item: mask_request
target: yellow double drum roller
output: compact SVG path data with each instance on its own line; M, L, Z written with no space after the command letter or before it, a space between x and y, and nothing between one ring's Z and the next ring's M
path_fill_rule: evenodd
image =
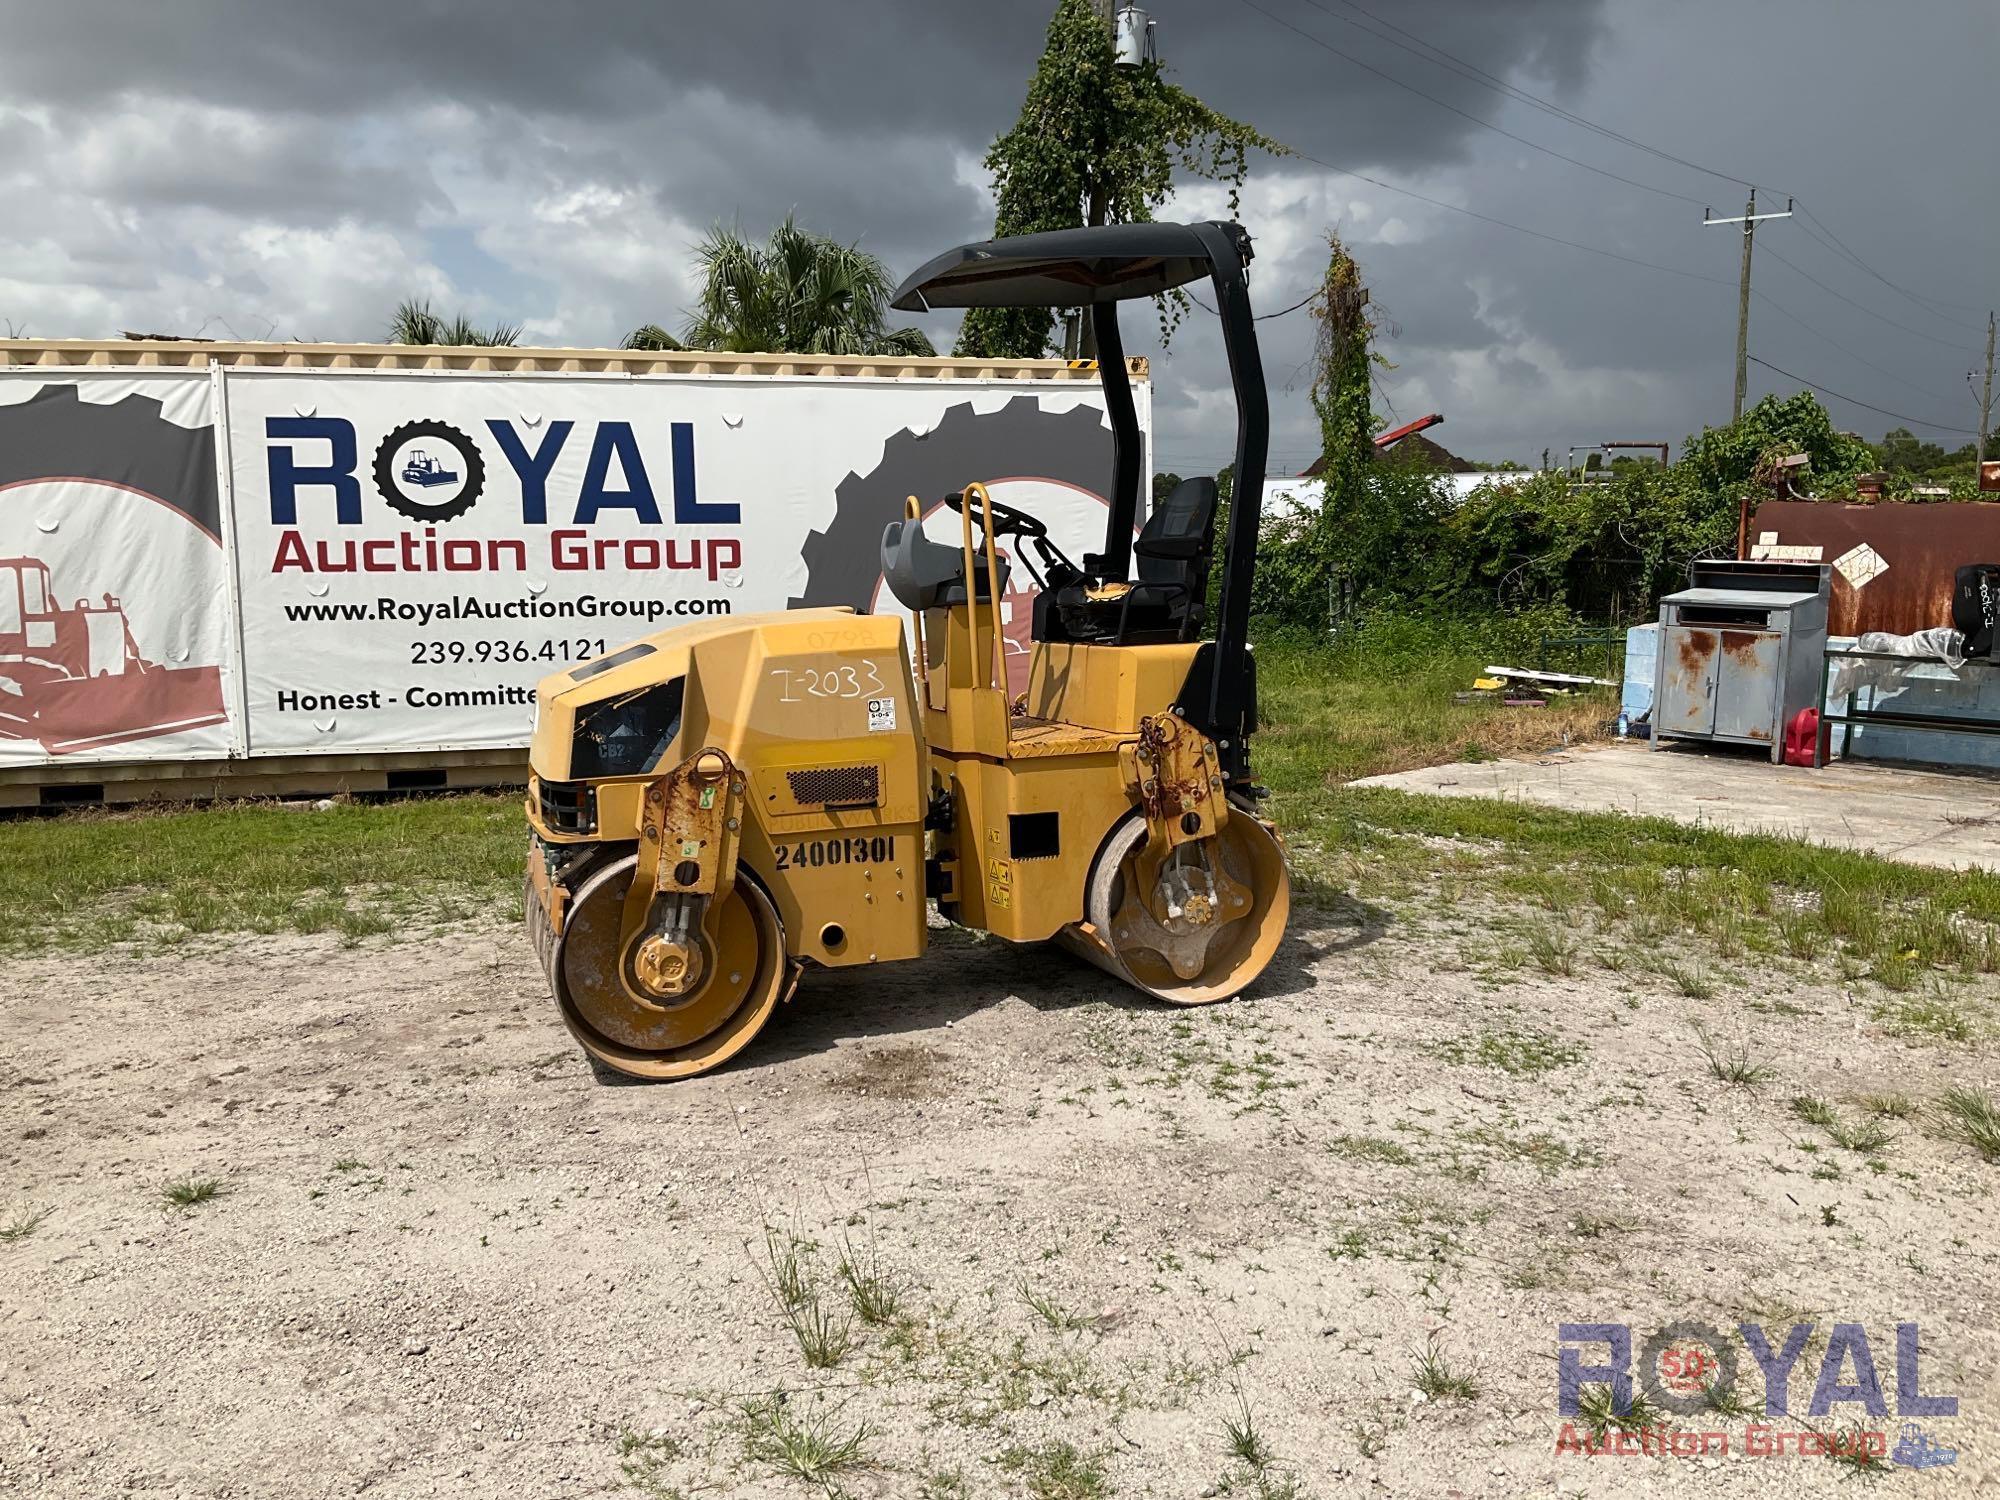
M927 536L915 496L882 538L883 579L911 618L822 608L700 622L640 639L541 683L531 761L526 917L565 1025L592 1058L634 1077L676 1079L715 1067L741 1051L810 969L882 963L923 955L931 901L948 920L1018 943L1060 942L1122 981L1169 1003L1201 1004L1237 995L1271 963L1289 918L1289 880L1275 828L1260 816L1247 750L1256 715L1254 661L1245 635L1269 417L1246 288L1250 241L1237 224L1114 226L988 241L940 255L898 290L896 307L1090 306L1115 451L1105 551L1072 563L1032 515L994 502L979 482L946 499L955 536ZM1239 409L1235 488L1212 638L1204 639L1217 493L1213 479L1188 480L1156 507L1134 539L1142 449L1117 325L1116 302L1151 295L1205 277L1217 296ZM1009 700L1000 603L1017 562L1038 584L1027 692Z

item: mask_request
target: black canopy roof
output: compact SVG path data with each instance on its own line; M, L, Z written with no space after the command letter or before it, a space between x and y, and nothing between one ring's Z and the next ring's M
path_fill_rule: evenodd
M1212 274L1217 267L1195 224L1136 223L1044 232L968 244L939 255L906 278L896 292L891 305L905 311L974 306L1066 307L1148 297ZM1249 262L1250 240L1239 224L1199 225L1199 229L1221 229L1239 257L1232 271Z

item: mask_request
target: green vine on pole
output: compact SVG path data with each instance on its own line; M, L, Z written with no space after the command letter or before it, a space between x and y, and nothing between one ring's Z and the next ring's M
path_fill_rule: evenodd
M1329 260L1323 284L1311 310L1317 326L1310 398L1321 428L1321 475L1326 486L1322 513L1333 519L1351 515L1362 500L1365 476L1374 457L1373 436L1377 424L1371 408L1371 366L1379 360L1370 347L1375 327L1369 315L1368 290L1361 284L1359 267L1336 234L1328 233Z
M1149 221L1171 194L1176 169L1230 185L1230 212L1234 216L1252 148L1283 156L1289 150L1252 127L1210 108L1188 91L1167 80L1157 62L1118 66L1112 36L1090 0L1061 0L1047 33L1047 44L1015 125L996 140L983 161L995 180L997 237L1098 224ZM955 353L967 358L1038 358L1049 352L1053 313L1045 308L974 309L965 318ZM1187 306L1181 293L1159 298L1163 341L1170 336Z

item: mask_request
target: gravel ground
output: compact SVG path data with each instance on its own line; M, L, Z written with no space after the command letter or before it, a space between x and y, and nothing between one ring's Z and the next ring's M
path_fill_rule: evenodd
M1897 1430L1896 1323L1921 1323L1923 1392L1957 1395L1959 1414L1922 1422L1957 1462L1887 1483L2000 1493L2000 1236L1995 1165L1944 1133L1929 1106L1952 1083L1995 1087L1996 1047L1884 1036L1838 982L1744 979L1697 1001L1648 976L1481 967L1474 912L1416 924L1359 908L1306 914L1257 994L1185 1013L1121 993L1066 955L943 936L926 961L886 971L817 975L733 1068L675 1086L629 1086L592 1073L560 1030L520 933L483 924L400 944L255 938L167 956L118 953L13 961L0 976L0 1224L28 1230L0 1243L0 1491L49 1497L585 1496L1175 1496L1843 1493L1858 1477L1827 1457L1745 1457L1743 1416L1683 1419L1731 1434L1726 1457L1558 1453L1558 1324L1628 1322L1637 1344L1668 1323L1816 1325L1791 1387L1802 1412L1834 1323L1864 1324L1890 1410L1872 1419L1858 1402L1774 1426ZM1793 1112L1797 1094L1823 1095L1852 1130L1868 1096L1901 1095L1917 1112L1883 1122L1894 1139L1849 1150ZM1726 1086L1696 1046L1695 1022L1769 1070L1752 1086ZM856 1318L842 1260L895 1304ZM164 1184L216 1180L209 1200L170 1208ZM803 1480L825 1451L855 1436L850 1467ZM1739 1352L1745 1402L1762 1400L1757 1368Z

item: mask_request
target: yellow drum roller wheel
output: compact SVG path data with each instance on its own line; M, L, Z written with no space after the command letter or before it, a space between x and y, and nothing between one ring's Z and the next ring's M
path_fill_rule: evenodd
M1235 996L1256 979L1275 956L1289 919L1291 882L1275 835L1247 808L1234 806L1218 835L1183 847L1159 877L1170 887L1158 904L1170 913L1164 923L1138 898L1139 856L1148 842L1145 818L1137 812L1118 824L1097 857L1085 893L1089 932L1066 929L1064 944L1113 975L1160 999L1182 1005L1204 1004Z
M692 975L681 992L663 996L644 935L627 945L623 940L625 898L635 872L635 859L625 856L588 877L570 903L561 935L544 949L553 992L566 1028L592 1057L616 1071L644 1079L679 1079L719 1066L740 1051L765 1024L777 1003L785 974L783 930L776 908L757 883L740 874L699 939L699 951L677 972Z

